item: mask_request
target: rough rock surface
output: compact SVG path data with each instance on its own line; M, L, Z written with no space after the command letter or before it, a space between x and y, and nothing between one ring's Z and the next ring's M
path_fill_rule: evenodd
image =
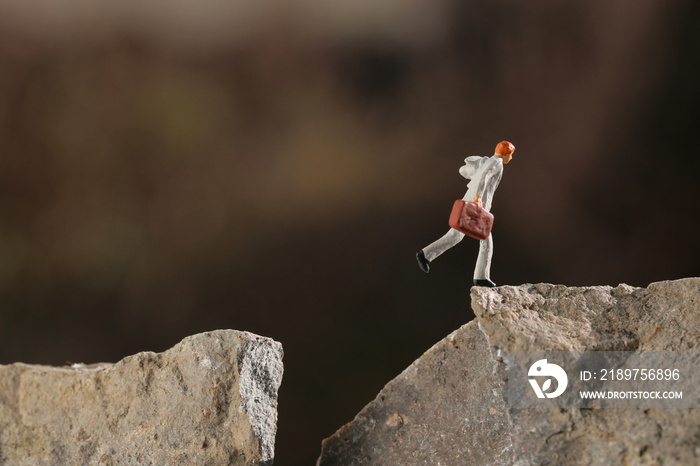
M78 365L62 368L21 364L0 366L0 464L27 465L205 464L228 465L272 464L276 429L277 390L282 378L282 346L278 342L246 332L219 330L190 336L164 353L143 352L126 358L115 364Z
M543 284L472 289L472 306L477 318L438 343L389 384L348 424L323 442L318 465L385 464L483 465L580 464L681 465L700 464L700 409L511 409L506 400L506 359L516 351L555 350L570 351L698 350L700 340L700 278L655 283L644 289L621 285L617 287L571 287Z

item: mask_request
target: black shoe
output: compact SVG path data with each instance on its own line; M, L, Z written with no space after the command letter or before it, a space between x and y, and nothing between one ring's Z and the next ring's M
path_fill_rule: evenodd
M426 259L424 254L422 250L416 254L416 256L420 269L426 273L428 273L430 268L429 266L430 262Z
M495 287L497 286L494 282L489 279L474 279L473 282L474 286Z

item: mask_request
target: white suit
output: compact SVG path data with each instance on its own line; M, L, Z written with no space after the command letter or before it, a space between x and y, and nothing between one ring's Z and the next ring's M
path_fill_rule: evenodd
M490 211L493 195L501 179L503 171L503 159L498 154L490 157L473 156L465 158L465 165L459 169L459 173L464 177L470 180L467 191L463 199L467 201L474 201L475 196L480 196L485 210ZM444 236L422 250L426 260L430 262L461 241L465 235L452 227ZM474 274L474 280L490 280L490 268L493 249L493 243L492 234L486 239L480 241L480 247Z

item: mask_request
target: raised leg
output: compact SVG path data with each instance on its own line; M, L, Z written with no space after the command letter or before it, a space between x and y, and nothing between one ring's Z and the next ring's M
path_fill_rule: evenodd
M428 262L432 261L443 253L457 244L464 238L464 234L455 229L450 229L445 235L422 250L425 257Z

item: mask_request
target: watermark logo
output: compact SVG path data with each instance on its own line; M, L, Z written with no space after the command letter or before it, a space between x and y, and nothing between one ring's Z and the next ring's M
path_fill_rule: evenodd
M506 371L507 407L517 409L533 408L537 409L564 408L588 409L617 408L700 408L700 350L668 351L541 351L503 351L501 355Z
M561 395L566 389L568 382L568 378L566 373L559 365L547 362L547 359L542 359L535 362L530 368L528 372L529 382L538 398L555 398ZM556 388L553 392L548 392L552 387L552 379L555 379L557 383ZM540 386L537 378L547 377L540 388Z

